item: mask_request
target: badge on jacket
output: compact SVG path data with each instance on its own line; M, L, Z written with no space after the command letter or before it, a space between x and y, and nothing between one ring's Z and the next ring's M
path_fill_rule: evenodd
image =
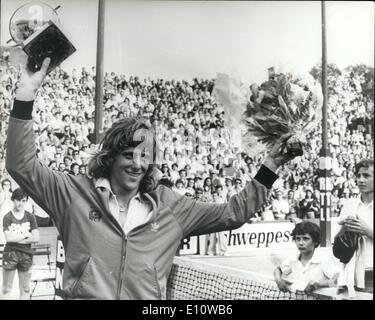
M151 223L151 231L156 232L157 232L159 228L159 224L155 222Z
M89 220L90 220L94 222L99 222L101 220L102 216L101 212L95 209L92 209L89 213Z

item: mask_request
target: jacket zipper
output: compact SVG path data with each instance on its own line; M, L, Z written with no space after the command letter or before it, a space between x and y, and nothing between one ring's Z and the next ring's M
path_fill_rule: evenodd
M126 252L125 248L126 246L126 242L125 245L123 240L123 242L121 256L121 262L119 278L119 284L117 294L117 300L120 300L121 296L121 291L123 282L124 274L125 262L126 256ZM127 239L124 233L125 242Z
M158 292L158 299L161 300L162 296L162 294L160 286L158 281L157 270L155 265L153 265L154 273L155 280L157 292Z
M121 227L121 229L123 233L123 239L124 237L126 242L124 246L124 241L123 241L121 257L121 262L119 278L120 279L117 292L117 296L116 299L120 301L121 296L121 292L124 276L125 263L126 255L126 250L125 250L127 242L127 237L124 232ZM156 207L156 204L153 198L146 193L145 196L151 201L153 208L151 213L152 215L152 219L155 223L156 219L156 216L154 212ZM157 277L155 274L156 280L156 282L159 294L161 297L161 291L159 286L158 284ZM156 270L154 266L155 272Z

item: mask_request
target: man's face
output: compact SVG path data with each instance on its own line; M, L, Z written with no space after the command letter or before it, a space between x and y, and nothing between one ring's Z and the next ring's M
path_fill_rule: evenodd
M120 154L115 158L110 175L110 180L115 192L124 191L133 191L137 192L139 188L141 181L145 175L149 165L147 159L144 155L136 154L133 147L127 148Z
M373 166L368 167L370 168L361 167L358 172L356 176L356 182L358 187L361 194L368 194L373 193L373 170L374 172Z
M27 201L27 198L26 197L20 200L14 199L13 202L14 210L16 211L20 211L24 210L25 205Z

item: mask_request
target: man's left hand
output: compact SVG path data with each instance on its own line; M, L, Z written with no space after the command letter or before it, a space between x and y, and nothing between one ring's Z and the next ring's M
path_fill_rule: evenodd
M287 144L288 139L292 137L292 133L288 133L281 136L280 138L272 148L265 159L264 163L263 164L271 170L275 172L280 166L286 163L296 157L296 155L291 154L287 152L286 144Z

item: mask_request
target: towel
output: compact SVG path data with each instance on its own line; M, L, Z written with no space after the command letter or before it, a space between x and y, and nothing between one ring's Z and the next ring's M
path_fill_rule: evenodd
M338 288L347 287L348 293L349 298L355 298L356 294L354 287L363 288L365 287L365 252L366 242L364 236L360 236L358 243L358 247L355 253L349 262L346 264L340 263L340 271L337 283Z

